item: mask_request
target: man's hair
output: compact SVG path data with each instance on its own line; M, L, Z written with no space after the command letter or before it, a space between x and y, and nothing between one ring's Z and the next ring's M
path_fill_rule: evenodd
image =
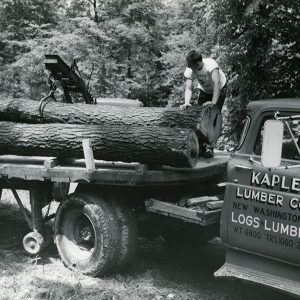
M187 65L190 69L191 68L199 61L202 61L202 56L200 52L196 50L192 50L187 54L186 59Z

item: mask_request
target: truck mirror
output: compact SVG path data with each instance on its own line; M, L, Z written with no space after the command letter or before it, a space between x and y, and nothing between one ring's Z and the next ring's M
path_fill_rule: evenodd
M283 136L283 132L284 126L282 122L278 120L267 120L264 125L263 137L261 162L264 167L269 168L275 168L279 166L281 161L282 148Z

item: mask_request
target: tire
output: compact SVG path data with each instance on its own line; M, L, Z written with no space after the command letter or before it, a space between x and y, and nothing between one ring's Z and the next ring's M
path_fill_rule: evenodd
M136 216L131 208L120 200L115 198L111 202L118 222L119 236L119 240L120 242L119 247L119 251L117 256L116 265L116 269L121 269L128 265L134 256L137 248L138 233Z
M94 277L103 275L111 271L115 266L119 245L119 235L118 224L116 220L114 212L111 207L104 199L88 193L75 193L70 195L65 201L61 203L58 209L55 220L55 242L60 256L64 264L69 268L78 270L85 275L89 275Z
M138 234L138 229L136 216L133 210L129 204L129 198L127 193L121 189L102 188L98 191L101 195L101 197L106 199L107 203L109 203L113 209L118 226L119 238L119 246L118 253L116 259L116 264L114 270L117 271L123 268L130 263L135 254L137 246Z

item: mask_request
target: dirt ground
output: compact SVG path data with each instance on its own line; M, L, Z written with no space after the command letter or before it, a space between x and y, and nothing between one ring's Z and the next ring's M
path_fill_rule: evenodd
M220 243L219 239L215 239L203 247L198 249L182 248L170 248L161 238L151 241L140 239L136 258L128 268L121 273L107 276L103 278L91 278L66 269L60 260L54 246L44 254L34 257L27 256L21 245L23 237L29 230L21 215L17 212L16 208L12 206L9 193L4 193L0 206L0 299L47 299L51 300L78 299L120 300L127 299L133 300L142 299L156 300L171 299L175 300L179 299L188 300L196 299L237 300L241 299L246 300L254 299L259 300L271 299L276 300L289 300L293 298L273 290L260 286L247 284L238 280L218 279L214 278L213 273L224 263L225 255L225 247ZM26 198L26 193L20 195Z

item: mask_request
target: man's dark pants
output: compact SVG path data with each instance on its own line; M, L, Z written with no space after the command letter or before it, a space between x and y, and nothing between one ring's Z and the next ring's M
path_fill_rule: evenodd
M220 110L221 112L225 99L226 99L227 89L227 84L225 84L225 86L221 89L217 104L216 105ZM204 104L205 102L212 101L212 98L213 94L208 94L200 90L200 92L198 98L198 105L200 106ZM210 149L214 148L208 144L210 143L207 143L207 146L200 147L200 156L206 155L207 153L207 149L212 148Z

